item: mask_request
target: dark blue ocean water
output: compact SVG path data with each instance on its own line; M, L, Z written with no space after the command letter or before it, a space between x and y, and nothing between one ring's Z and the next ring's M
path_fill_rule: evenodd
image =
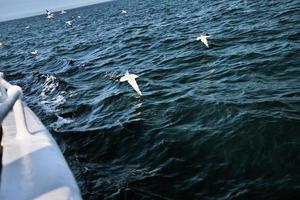
M300 1L229 1L195 0L153 1L124 0L105 3L67 11L67 14L55 13L54 20L47 20L46 15L0 23L0 69L12 83L20 85L24 90L24 101L33 109L57 140L79 184L84 199L223 199L298 199L300 195ZM122 76L126 70L139 75L138 82L143 95L139 97L127 83L120 83L114 80ZM210 34L209 42L210 48L197 41L195 37L206 33ZM73 19L73 27L68 27L64 22ZM36 49L40 52L36 57L29 53ZM128 14L122 14L121 10L126 10Z

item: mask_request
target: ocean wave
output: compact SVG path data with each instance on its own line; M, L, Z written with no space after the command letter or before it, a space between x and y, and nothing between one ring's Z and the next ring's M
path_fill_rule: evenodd
M41 16L0 23L0 42L4 44L0 49L0 69L11 83L23 86L24 100L38 115L58 141L79 183L84 199L288 199L296 199L298 181L299 127L300 112L299 55L299 3L295 1L220 1L167 1L163 2L123 0L71 10L51 21ZM139 76L136 80L144 96L138 96L128 83L118 81L127 70ZM201 34L210 34L209 49L195 38ZM64 21L79 15L83 18L74 20L73 28L66 27ZM36 48L40 53L35 58L28 53ZM23 30L25 25L30 24L30 29ZM120 12L125 9L126 16Z
M42 106L45 110L46 112L50 112L52 113L56 112L58 108L60 105L65 103L66 99L66 91L59 91L59 82L55 76L49 75L47 75L43 78L45 78L45 81L42 86L42 90L40 94L41 101L40 102Z

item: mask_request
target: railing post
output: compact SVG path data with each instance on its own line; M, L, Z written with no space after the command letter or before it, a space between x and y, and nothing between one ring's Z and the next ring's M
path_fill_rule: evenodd
M4 101L0 104L1 109L0 110L0 123L2 123L2 121L9 111L13 108L16 126L17 135L16 136L17 138L21 138L30 135L30 133L27 128L25 115L24 110L24 108L21 100L22 96L22 89L18 86L16 86L12 85L3 79L3 73L0 72L0 90L2 86L7 89L7 91L5 95Z
M13 86L8 89L9 96L8 94L4 94L5 96L4 100L0 105L0 123L2 123L2 122L5 117L13 107L15 103L21 94L21 90L18 88L14 88L17 86Z
M19 87L17 88L15 89L19 89L21 92L20 96L19 97L15 103L13 107L14 114L16 126L17 132L17 138L22 138L26 136L30 135L30 133L27 128L26 122L26 118L25 116L23 104L21 100L22 96L22 89L20 87L16 86L12 86L14 87Z

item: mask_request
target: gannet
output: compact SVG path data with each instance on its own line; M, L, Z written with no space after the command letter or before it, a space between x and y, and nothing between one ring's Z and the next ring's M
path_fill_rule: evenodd
M122 13L125 14L128 12L126 10L122 10Z
M39 53L37 52L39 51L35 50L30 53L33 55L37 55Z
M72 26L72 20L64 22L70 26Z
M201 40L201 42L202 42L208 47L209 47L208 43L207 38L211 36L203 35L205 36L201 35L195 39L198 41Z
M51 15L52 13L48 10L46 8L46 11L47 15Z
M77 16L77 18L81 18L81 16Z
M123 82L128 81L128 82L139 95L142 96L142 94L137 83L135 79L139 77L138 76L134 74L129 74L129 73L127 70L124 76L120 78L120 82Z
M54 15L53 13L48 10L46 10L47 16L48 19L52 19Z
M27 29L28 29L31 27L29 26L24 27Z
M49 19L52 19L53 18L53 14L49 14L51 15L47 15L48 20Z
M0 41L0 46L2 46L2 43Z

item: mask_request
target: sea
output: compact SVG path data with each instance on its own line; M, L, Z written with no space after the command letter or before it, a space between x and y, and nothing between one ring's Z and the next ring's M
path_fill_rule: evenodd
M0 23L0 71L4 72L7 80L23 88L23 100L37 115L45 125L58 143L78 183L83 199L132 200L245 200L293 200L300 199L300 1L294 0L230 0L123 0L109 2L68 10L63 14L55 12L52 20L43 15ZM137 82L144 96L138 95L128 83L118 81L128 71L138 76ZM195 38L208 34L209 48ZM64 22L72 20L72 27ZM35 50L39 51L37 55L30 54Z

